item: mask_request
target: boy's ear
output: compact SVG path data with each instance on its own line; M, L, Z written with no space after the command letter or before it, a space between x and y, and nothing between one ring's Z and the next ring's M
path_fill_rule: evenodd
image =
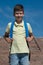
M23 15L24 17L24 14Z
M15 16L15 13L13 13L13 16Z

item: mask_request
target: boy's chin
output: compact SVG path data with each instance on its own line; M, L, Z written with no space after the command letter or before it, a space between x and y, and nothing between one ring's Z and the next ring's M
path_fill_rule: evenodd
M22 20L23 19L20 20L19 18L17 21L21 22Z

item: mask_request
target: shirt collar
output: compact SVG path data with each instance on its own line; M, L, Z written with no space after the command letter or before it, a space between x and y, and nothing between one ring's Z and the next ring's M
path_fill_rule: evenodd
M15 26L17 27L20 26L18 27L23 27L23 21L24 23L23 19L22 21L19 25L15 20Z

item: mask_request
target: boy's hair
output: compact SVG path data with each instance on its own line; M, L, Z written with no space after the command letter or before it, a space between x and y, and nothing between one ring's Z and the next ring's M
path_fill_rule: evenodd
M23 11L24 13L24 9L23 5L19 4L17 4L14 8L14 13L13 13L14 15L16 11Z

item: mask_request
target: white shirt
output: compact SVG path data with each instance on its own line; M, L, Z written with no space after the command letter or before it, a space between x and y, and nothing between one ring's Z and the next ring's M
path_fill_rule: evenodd
M24 21L21 22L23 23L17 24L17 22L15 22L15 25L13 27L13 39L14 39L12 43L11 52L11 54L16 53L29 53L29 49L27 45L26 39L25 38L26 36L24 24ZM10 31L11 23L8 23L8 25L6 29L6 32L9 32ZM31 32L32 34L32 29L29 23L27 23L28 29L30 34Z

